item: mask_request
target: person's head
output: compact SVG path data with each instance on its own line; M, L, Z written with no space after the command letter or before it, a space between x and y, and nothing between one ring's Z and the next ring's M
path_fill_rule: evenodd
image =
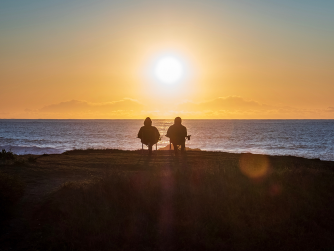
M151 126L152 124L152 120L148 117L147 117L144 122L144 125L147 126Z
M181 125L181 123L182 121L180 117L176 117L174 120L174 124Z

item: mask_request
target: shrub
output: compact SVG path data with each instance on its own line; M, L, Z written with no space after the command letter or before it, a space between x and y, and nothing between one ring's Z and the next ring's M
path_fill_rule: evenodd
M7 150L3 149L2 150L0 153L0 159L7 160L13 160L15 158L14 154L10 151L5 151Z

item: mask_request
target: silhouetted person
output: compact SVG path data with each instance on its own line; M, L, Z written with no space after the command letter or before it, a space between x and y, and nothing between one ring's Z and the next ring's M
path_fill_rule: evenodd
M187 131L186 127L181 124L182 121L180 117L176 117L174 120L174 124L168 128L166 136L170 138L170 140L173 145L175 154L177 154L178 149L178 145L182 146L181 147L181 151L184 152L185 150L185 142L187 135Z
M150 155L152 152L152 146L158 142L160 138L160 135L158 130L156 127L152 126L152 120L148 117L147 117L144 122L144 126L141 127L138 133L138 138L140 138L142 143L148 146L149 152Z

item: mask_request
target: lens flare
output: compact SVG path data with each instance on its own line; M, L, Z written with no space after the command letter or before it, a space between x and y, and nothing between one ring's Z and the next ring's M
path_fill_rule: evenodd
M240 156L239 165L241 172L248 177L252 179L264 178L268 173L269 171L269 161L267 157L263 155L250 154L246 153L248 154L243 154Z

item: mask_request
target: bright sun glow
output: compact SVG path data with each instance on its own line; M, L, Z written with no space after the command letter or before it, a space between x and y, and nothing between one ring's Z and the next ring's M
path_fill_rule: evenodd
M183 66L179 60L171 56L168 56L161 58L157 63L155 67L155 74L158 79L162 82L167 84L171 84L175 83L181 79L183 75L184 71Z

